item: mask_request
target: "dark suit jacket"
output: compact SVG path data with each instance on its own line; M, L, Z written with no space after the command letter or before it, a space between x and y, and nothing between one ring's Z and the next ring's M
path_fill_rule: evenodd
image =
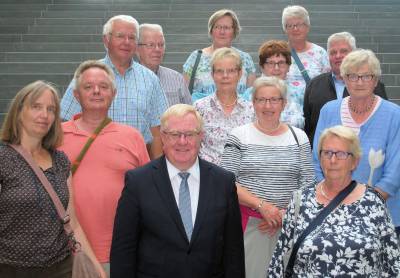
M313 140L315 131L319 117L320 111L323 105L329 101L337 99L336 91L332 75L332 72L327 72L319 75L312 79L306 88L305 92L303 109L305 121L305 125L304 129L310 141L311 146L313 146ZM384 99L388 99L385 91L385 87L383 83L379 81L374 91L375 94L378 95ZM346 86L343 92L343 98L349 95Z
M141 167L127 172L125 178L125 186L119 201L115 220L111 253L111 278L148 277L183 278L209 278L214 277L245 278L243 235L241 225L241 220L235 184L235 178L233 174L215 165L199 159L200 175L200 185L198 207L191 242L188 241L173 192L167 169L165 157L164 156Z

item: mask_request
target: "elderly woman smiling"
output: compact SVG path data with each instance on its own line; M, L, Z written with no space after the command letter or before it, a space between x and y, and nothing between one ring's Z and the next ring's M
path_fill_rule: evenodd
M397 231L399 234L400 224L400 150L400 107L397 105L383 99L373 93L381 74L380 64L374 53L369 50L360 49L352 52L345 57L340 68L349 96L342 99L329 102L322 107L314 138L314 149L322 131L326 128L339 124L350 128L359 135L363 155L358 167L353 173L353 179L372 185L387 199L388 208ZM319 165L319 155L315 149L313 154L316 170L317 179L321 180L325 177Z
M266 278L266 270L265 266L269 264L279 233L282 222L282 215L288 204L292 192L302 186L314 181L314 173L311 160L311 151L307 136L302 130L280 122L280 116L286 104L286 85L283 81L275 77L259 77L254 83L253 103L256 114L256 121L234 129L228 139L222 157L221 166L236 174L238 198L241 205L242 223L244 230L246 271L246 277L259 278Z
M400 251L393 225L387 211L384 201L376 191L366 185L352 180L352 173L358 165L362 151L356 134L349 128L342 126L336 126L325 130L320 137L317 149L325 179L317 185L305 187L296 192L293 199L290 203L285 218L281 234L269 268L268 277L284 277L285 272L293 271L292 277L399 277L400 271ZM285 267L284 256L291 250L293 259ZM320 217L323 212L329 211L326 217ZM322 219L317 223L316 218ZM298 247L297 251L294 245Z
M289 45L292 51L293 62L290 67L287 77L287 82L295 89L298 104L303 108L305 88L310 79L322 73L330 71L330 66L328 56L326 50L319 46L307 40L310 29L310 18L306 9L301 6L288 6L283 10L282 17L282 23L283 29L288 38Z
M224 47L234 48L240 55L243 65L243 71L240 79L237 85L237 91L240 95L249 87L251 86L256 77L255 74L255 67L251 57L248 53L242 51L236 48L232 47L232 43L235 38L238 37L241 29L238 17L234 11L225 9L222 9L215 12L210 18L208 24L208 33L212 43L211 45L200 50L193 51L188 58L183 66L183 71L184 77L189 85L189 90L191 81L193 80L192 98L193 102L214 93L216 88L216 85L211 75L211 57L215 50ZM195 66L197 58L199 61L197 68Z
M199 154L201 158L216 164L220 164L220 158L223 152L225 143L228 136L232 129L250 122L254 119L254 111L251 103L238 98L237 91L237 85L242 74L242 62L239 53L231 48L221 48L214 52L211 60L212 70L212 76L216 85L216 90L215 94L206 97L196 102L195 107L202 117L204 121L204 136Z

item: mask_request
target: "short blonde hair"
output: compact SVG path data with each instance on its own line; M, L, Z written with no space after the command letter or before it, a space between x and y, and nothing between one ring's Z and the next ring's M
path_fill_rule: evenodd
M381 70L380 63L375 54L370 50L362 49L358 49L351 52L344 58L340 67L340 75L345 76L346 74L350 74L352 70L356 70L365 65L368 65L369 70L378 78L381 76Z
M331 127L324 130L321 135L319 139L318 146L318 155L320 159L320 155L324 141L328 138L332 137L336 137L346 142L348 146L349 150L349 151L356 160L360 158L362 154L362 152L359 139L356 133L351 129L347 127L341 125L338 125Z
M58 92L54 86L48 82L40 80L38 80L27 85L18 92L10 104L9 109L2 126L1 135L1 141L13 144L21 144L21 134L22 136L20 117L22 109L26 106L30 106L48 89L52 94L55 106L55 119L47 134L46 134L42 140L42 147L48 150L54 150L62 144L63 137L63 133L61 125L60 112L60 106Z
M168 126L168 121L170 117L174 116L179 117L183 117L188 114L192 114L196 117L198 124L198 128L196 129L198 132L202 132L203 130L204 125L202 117L194 107L194 106L186 104L175 104L167 109L163 114L161 117L161 128L160 126L161 131L163 131L167 130Z
M298 5L294 5L292 6L288 6L285 8L284 9L282 13L282 26L284 31L286 31L286 23L289 17L290 18L298 18L302 19L307 26L310 26L310 19L308 11L303 7Z
M216 22L220 19L225 16L228 16L232 18L234 34L234 38L238 37L241 30L241 28L239 20L236 13L234 11L227 9L221 9L212 14L208 22L208 33L211 38L212 31L214 27Z
M254 101L257 92L260 88L265 87L274 87L279 90L281 97L285 100L287 100L287 88L286 83L282 80L274 76L261 76L254 81L253 86L252 97L252 101Z
M221 48L220 48L214 51L213 55L212 55L210 63L212 68L212 71L214 71L214 65L216 62L226 58L231 58L235 61L236 65L237 68L241 70L242 68L242 60L239 53L235 50L231 48L225 47Z
M115 80L115 76L113 72L110 68L110 67L103 63L103 62L96 60L88 60L81 63L76 70L74 74L74 81L75 79L74 86L74 90L78 89L81 81L82 74L87 70L91 68L98 68L106 72L107 76L108 76L111 83L112 89L115 90L116 88Z

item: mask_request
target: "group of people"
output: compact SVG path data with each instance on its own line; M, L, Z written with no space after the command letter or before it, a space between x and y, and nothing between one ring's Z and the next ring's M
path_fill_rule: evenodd
M162 26L155 24L139 24L132 16L120 15L109 18L103 29L103 40L106 50L104 60L83 62L76 70L73 78L61 101L54 86L44 81L33 82L19 91L12 102L2 128L0 152L0 277L72 277L72 260L71 239L64 230L65 219L60 219L51 198L34 171L14 147L21 146L45 174L67 212L76 238L93 263L100 277L239 277L398 277L400 273L400 156L400 107L386 100L385 86L380 82L380 63L371 50L356 49L356 39L348 32L335 33L328 38L327 50L309 41L310 20L307 10L300 6L288 6L282 12L282 27L289 41L271 40L263 43L259 50L260 77L256 79L256 70L251 55L232 46L241 29L238 17L232 10L219 10L209 18L208 29L211 45L192 52L183 66L183 74L162 66L166 46Z

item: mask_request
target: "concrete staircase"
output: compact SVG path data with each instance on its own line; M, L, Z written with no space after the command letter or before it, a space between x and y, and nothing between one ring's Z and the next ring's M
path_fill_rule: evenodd
M77 65L87 59L97 59L104 56L104 49L101 39L102 26L109 17L119 14L128 14L134 16L141 23L160 23L164 29L167 51L165 61L166 66L182 71L182 65L191 51L209 44L207 33L207 22L210 15L217 9L228 8L235 10L238 14L243 29L234 46L249 52L257 64L257 50L262 42L269 39L285 39L281 25L281 12L286 5L297 4L305 6L311 14L311 30L309 38L313 42L325 47L327 37L334 32L349 31L355 35L359 47L371 49L376 52L382 64L384 82L387 87L388 96L394 102L400 104L400 27L400 1L396 0L271 0L248 0L245 4L239 0L54 0L2 0L0 4L0 121L2 121L9 101L19 89L31 81L42 79L55 83L62 94L68 84Z

